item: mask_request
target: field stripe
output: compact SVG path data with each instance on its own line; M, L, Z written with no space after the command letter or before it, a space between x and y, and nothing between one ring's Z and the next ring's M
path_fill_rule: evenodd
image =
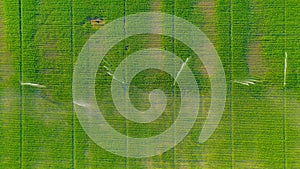
M287 167L287 157L286 152L287 154L286 147L286 78L287 62L287 58L286 47L287 49L286 43L287 39L286 26L286 0L283 0L284 10L284 15L283 20L284 18L284 44L285 56L284 73L283 94L282 92L283 99L282 97L283 105L282 118L282 122L283 128L282 126L283 132L282 130L283 138L283 152L284 168L286 169Z
M126 41L126 18L125 18L127 14L127 6L126 2L128 1L124 0L123 5L124 5L123 7L124 25L123 29L124 31L124 42L123 47L124 45L122 52L123 58L127 57L126 56L126 52L124 47L127 46ZM124 132L125 132L127 136L128 134L128 122L126 119L124 122ZM128 157L125 157L124 160L124 167L127 168L128 168L129 165L128 164L129 160L128 162ZM125 79L120 79L123 80L125 82L127 82L126 75L127 65L125 61L125 68L124 72L125 76L124 75ZM131 104L125 101L124 112L126 112L126 117L127 115L127 104ZM125 140L126 144L126 154L127 156L128 148L128 141L127 139ZM126 95L127 92L125 91L126 89L125 87L124 90L124 98L128 97Z
M22 9L22 0L18 0L19 10L19 26L20 30L19 35L20 37L19 41L20 45L19 62L19 72L20 77L19 79L21 84L23 81L23 29L22 14L23 16ZM20 168L23 168L23 87L24 86L20 85L20 125L19 123L20 127Z
M74 70L75 51L74 49L75 49L73 37L74 35L74 19L73 0L70 0L70 28L71 26L70 33L70 42L72 57L72 70ZM72 167L74 169L75 167L75 115L74 104L72 100L72 109L71 107L72 113L72 125L71 123L72 129L71 128L72 135L72 161L71 159Z
M232 90L233 84L233 47L233 10L233 2L234 1L230 0L230 34L229 32L230 40L230 76L229 74L230 79L229 84L230 82L229 91L230 95L229 98L230 98L229 102L230 120L230 134L231 152L231 161L230 168L233 168L234 166L234 129L234 121L233 116L234 118L233 109L233 97L232 99L233 92L233 88Z

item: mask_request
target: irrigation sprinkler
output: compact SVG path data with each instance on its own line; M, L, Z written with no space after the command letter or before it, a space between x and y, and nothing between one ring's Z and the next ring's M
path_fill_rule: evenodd
M286 84L286 80L287 66L287 56L288 58L287 52L285 52L285 56L284 67L284 78L283 85L285 88Z
M180 74L187 63L189 61L190 57L186 59L185 62L182 63L181 67L176 76L174 80L173 86L174 86Z
M38 84L32 83L25 83L21 82L21 86L30 86L40 88L46 88L46 86Z
M248 86L253 85L254 85L258 82L261 82L259 80L253 79L247 78L249 79L235 80L234 81L234 82L240 84Z

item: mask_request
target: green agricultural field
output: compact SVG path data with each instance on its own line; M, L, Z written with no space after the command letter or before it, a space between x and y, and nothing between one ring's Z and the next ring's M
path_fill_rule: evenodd
M24 0L0 0L0 139L0 168L212 168L300 168L300 14L300 3L296 0L161 0L128 0L124 1L112 0L58 0L54 1ZM222 62L226 77L227 97L225 109L221 120L215 132L205 143L199 143L198 138L207 116L211 99L211 83L204 65L193 50L177 39L162 35L144 34L135 35L122 40L113 46L107 53L99 66L95 79L95 93L98 105L108 123L118 132L131 137L146 138L158 135L168 129L177 120L181 101L180 88L175 79L165 72L157 69L147 69L137 74L130 83L129 92L130 101L137 110L144 111L150 108L149 93L155 89L161 89L167 97L166 108L161 116L151 123L138 123L124 118L118 111L114 104L111 89L112 74L123 60L132 54L144 49L157 48L173 53L184 61L188 60L187 65L195 77L200 96L199 112L196 121L186 137L173 148L161 154L152 157L140 158L122 157L112 153L97 145L87 134L81 124L75 111L72 93L73 71L80 53L84 45L93 34L118 18L141 12L154 12L166 13L185 19L203 31L213 44ZM103 18L103 23L93 26L89 20ZM124 19L124 36L127 29ZM158 58L160 63L165 64L165 60ZM24 83L39 84L40 86L28 85ZM172 30L176 32L176 24ZM164 145L163 139L160 145Z

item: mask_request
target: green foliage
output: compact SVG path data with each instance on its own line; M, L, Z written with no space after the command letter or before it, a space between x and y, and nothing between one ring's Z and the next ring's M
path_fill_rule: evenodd
M20 68L19 64L18 64L20 61L20 23L19 25L20 18L19 14L18 1L14 0L8 0L3 2L3 8L4 12L3 19L5 26L5 34L7 43L7 47L9 51L13 54L13 58L15 67L14 67L17 72L19 72ZM17 76L16 79L18 78Z
M193 51L180 41L165 36L145 35L133 36L116 44L104 58L109 64L102 62L99 67L96 79L96 94L99 107L103 110L105 118L118 132L137 137L150 137L162 132L172 124L180 107L180 92L178 86L172 87L173 79L166 73L155 70L147 70L140 73L133 79L130 94L134 106L141 110L147 109L149 105L148 93L153 89L160 88L169 96L167 108L162 117L150 124L138 124L124 119L117 111L112 102L110 87L112 77L108 75L104 65L108 66L113 71L124 58L132 53L150 47L152 39L160 40L159 48L172 52L184 60L192 58L187 64L193 72L201 91L201 114L187 138L173 149L159 156L143 160L119 157L104 150L93 142L86 134L75 117L75 124L72 120L72 73L76 58L89 37L97 30L90 25L89 19L102 16L107 23L126 15L152 10L152 2L147 0L123 1L100 0L46 1L31 0L22 1L21 18L19 11L19 2L15 0L4 0L5 35L8 49L12 54L16 72L12 83L6 86L14 86L15 92L19 90L20 61L22 64L23 81L45 85L46 89L38 89L24 86L22 91L23 97L21 108L13 108L14 115L4 116L3 125L1 123L1 132L9 129L6 121L11 121L10 126L16 129L0 136L16 135L19 123L19 116L15 117L15 114L23 113L24 118L21 122L23 126L23 167L28 168L72 168L72 129L75 129L74 152L75 168L117 168L121 166L139 168L153 161L153 166L167 168L181 166L195 168L202 167L219 168L268 167L283 168L282 157L282 134L283 126L282 111L291 114L296 110L300 85L299 51L300 13L300 6L298 2L277 0L268 1L230 0L217 0L215 5L216 47L224 67L228 84L233 83L234 79L250 76L246 58L252 41L260 41L262 47L260 56L264 61L263 65L267 70L265 75L259 78L263 82L253 87L234 85L230 87L229 100L221 124L210 140L204 144L196 144L209 104L209 95L210 83L203 66ZM196 0L165 0L161 2L160 11L182 17L202 29L205 16ZM17 168L12 163L21 160L14 155L19 153L18 145L7 144L16 152L3 151L0 159L5 159L4 153L9 153L4 167ZM288 60L286 97L282 95L284 52L288 52ZM293 124L287 125L290 141L299 140L298 133L293 125L297 123L294 113L288 121L296 120ZM288 161L293 168L297 168L296 153L291 145ZM241 163L246 159L257 162L251 165ZM287 100L287 107L282 107L282 98ZM10 100L15 102L20 101L15 98ZM172 98L173 93L178 97Z
M224 71L226 76L227 84L229 84L232 77L232 57L233 53L231 49L232 47L231 40L232 42L231 27L231 14L230 1L226 0L227 1L217 1L216 3L216 7L215 12L216 10L216 16L215 20L216 24L216 32L217 40L215 44L214 44L220 58L223 64Z

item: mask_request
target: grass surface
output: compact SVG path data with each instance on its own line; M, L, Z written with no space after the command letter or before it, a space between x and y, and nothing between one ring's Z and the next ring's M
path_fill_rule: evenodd
M119 2L106 0L43 1L31 0L27 1L3 0L0 4L1 65L0 80L1 103L0 108L0 168L46 168L196 168L300 168L298 160L300 153L299 103L300 99L299 84L300 72L299 53L300 13L300 5L295 1L275 1L201 0L148 1L144 0ZM225 70L228 87L228 95L225 112L218 128L209 140L203 144L198 144L197 140L210 104L210 83L200 59L193 59L187 64L195 74L201 93L201 110L194 126L187 137L174 148L158 156L142 159L124 158L110 153L95 144L86 134L80 124L72 107L72 71L78 54L87 40L96 30L89 23L88 17L104 17L106 24L122 16L146 11L160 11L182 17L202 29L214 44L222 61ZM125 120L117 111L113 104L110 94L110 82L112 77L107 74L104 64L114 70L125 57L139 50L151 47L156 47L173 52L183 60L195 54L181 42L168 37L151 35L137 35L116 44L108 53L104 59L110 64L100 63L96 79L96 91L98 104L104 111L104 116L117 131L134 137L148 137L160 133L170 126L176 118L180 94L178 87L171 88L172 78L164 72L153 70L142 71L132 81L130 96L133 103L138 109L144 110L148 109L148 94L152 89L161 88L168 96L168 107L161 117L152 123L144 125ZM257 84L248 86L234 83L235 79L244 79L252 77L261 81ZM288 52L287 86L283 87L284 52ZM37 83L47 86L41 89L28 86L19 86L21 81L26 82ZM126 51L125 46L130 47Z

